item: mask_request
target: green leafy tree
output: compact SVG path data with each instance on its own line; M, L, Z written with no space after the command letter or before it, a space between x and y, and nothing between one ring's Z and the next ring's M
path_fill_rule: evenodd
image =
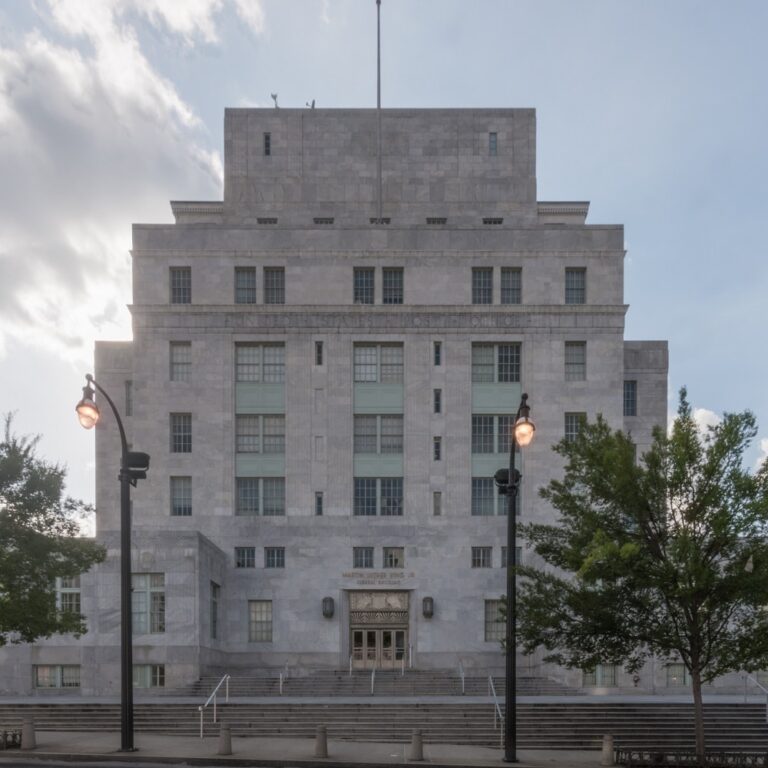
M4 435L0 447L0 644L28 642L57 633L83 634L86 630L84 617L78 613L57 610L55 595L55 579L79 576L104 559L104 549L92 541L79 537L78 518L91 509L82 502L63 496L65 470L36 456L37 438L17 437L12 432L11 415L5 417Z
M540 492L561 516L557 525L528 524L522 532L550 568L520 567L519 622L521 643L527 653L541 645L549 652L546 659L573 668L592 669L599 663L619 664L634 675L652 655L667 661L682 661L690 675L695 711L695 746L700 759L705 751L701 686L727 672L768 668L768 461L753 473L744 468L744 454L756 434L755 417L749 412L725 415L720 423L703 431L696 425L684 388L680 394L678 413L670 433L656 429L650 450L636 462L634 445L628 435L611 429L602 417L584 426L577 439L554 446L565 462L563 480L553 480Z

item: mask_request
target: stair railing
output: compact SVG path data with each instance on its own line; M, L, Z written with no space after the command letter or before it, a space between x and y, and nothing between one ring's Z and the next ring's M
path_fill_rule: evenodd
M465 672L463 666L462 660L459 660L458 669L458 674L460 679L461 685L461 692L463 696L465 693Z
M404 676L405 668L405 654L403 654L401 658L401 676Z
M374 695L375 683L376 668L375 667L372 669L371 678L371 695Z
M282 696L283 694L283 688L284 682L289 679L289 667L287 661L283 669L279 674L279 695Z
M228 702L229 698L229 688L230 674L225 674L214 689L204 704L198 707L200 715L200 738L204 738L204 711L213 701L213 723L217 723L217 698L218 692L222 685L225 685L225 701Z
M352 676L353 664L353 656L354 655L350 654L349 659L349 674L350 678Z
M408 666L409 668L413 668L413 645L409 643L408 652Z
M497 721L500 725L500 746L503 746L504 736L504 718L496 692L493 678L490 674L488 677L488 685L489 695L492 696L494 707L494 730L497 726Z
M744 680L744 702L747 703L747 693L748 681L753 683L756 686L764 693L766 694L766 723L768 723L768 689L755 678L749 674L745 673L743 676Z

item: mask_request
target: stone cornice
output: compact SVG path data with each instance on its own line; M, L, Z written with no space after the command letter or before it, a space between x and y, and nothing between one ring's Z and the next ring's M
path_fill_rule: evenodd
M564 330L582 330L599 329L622 331L628 305L606 306L552 306L490 307L481 312L477 308L435 307L430 309L401 307L365 307L351 306L340 311L338 307L298 306L251 306L242 307L211 305L205 306L131 305L130 309L137 329L184 328L191 332L220 332L225 329L246 331L252 329L279 331L297 331L335 329L412 333L442 331L522 331L535 329Z

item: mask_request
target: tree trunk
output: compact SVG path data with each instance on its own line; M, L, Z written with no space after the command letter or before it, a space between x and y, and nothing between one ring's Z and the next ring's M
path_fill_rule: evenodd
M692 689L694 704L695 730L695 745L697 761L703 766L705 757L705 743L701 681L700 669L696 667L691 670Z

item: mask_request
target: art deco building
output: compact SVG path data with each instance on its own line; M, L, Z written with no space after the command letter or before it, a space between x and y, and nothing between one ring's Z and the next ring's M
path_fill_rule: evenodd
M582 418L602 413L613 426L630 430L641 451L649 444L652 427L667 420L667 342L624 340L623 226L587 224L588 203L537 201L533 109L382 111L382 182L378 183L376 110L232 109L225 116L224 201L172 201L175 223L133 228L133 342L96 344L96 379L121 402L130 442L153 457L149 475L133 494L133 612L137 685L183 686L209 669L373 667L502 668L498 601L505 589L506 539L505 497L498 497L492 475L508 462L510 422L524 390L529 393L537 437L522 457L520 521L552 520L554 513L537 491L562 469L550 446L577 431ZM89 622L89 634L4 652L7 689L79 684L83 692L117 692L119 683L119 438L107 410L97 432L97 537L108 546L108 561L60 591L62 600L79 600ZM536 655L520 659L521 668L535 674L566 674L543 667ZM536 555L523 546L517 556L531 562Z

